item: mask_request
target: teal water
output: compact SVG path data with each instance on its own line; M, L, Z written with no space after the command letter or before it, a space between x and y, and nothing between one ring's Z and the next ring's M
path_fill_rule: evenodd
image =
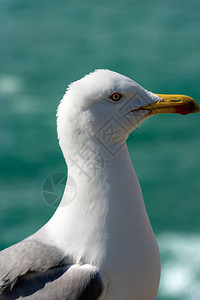
M45 178L52 173L65 172L65 164L56 138L56 108L69 83L98 68L109 68L132 78L149 90L159 93L168 93L187 94L198 100L199 96L200 60L200 4L199 0L141 1L126 0L122 1L63 0L55 1L0 0L0 220L0 248L2 249L22 239L35 231L45 223L55 210L43 200L41 190ZM162 262L162 275L158 300L200 300L200 165L199 155L200 147L199 114L184 116L175 115L160 115L149 119L132 135L128 142L130 153L141 184L146 205L151 222L159 242Z

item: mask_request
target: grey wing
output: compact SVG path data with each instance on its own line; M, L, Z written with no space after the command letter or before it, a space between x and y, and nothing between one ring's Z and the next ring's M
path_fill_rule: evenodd
M65 262L66 259L61 251L55 247L41 243L42 242L31 240L25 240L8 248L0 252L0 296L4 290L8 288L12 289L16 283L19 277L24 275L30 272L44 272L49 269L53 267L62 266Z
M0 300L12 300L16 299L39 300L96 300L102 295L105 289L102 278L99 272L94 266L88 265L67 265L67 259L60 250L55 247L46 245L36 241L26 241L26 240L6 249L0 253Z
M95 300L99 299L104 294L105 288L103 282L102 277L99 272L96 268L90 265L84 265L80 266L76 265L66 266L53 269L49 270L43 274L39 273L30 273L23 277L21 277L11 291L7 290L0 296L0 300L12 300L16 299L31 300Z

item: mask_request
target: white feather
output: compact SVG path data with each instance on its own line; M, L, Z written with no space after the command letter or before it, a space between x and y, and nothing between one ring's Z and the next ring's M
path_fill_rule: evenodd
M129 78L108 70L98 70L71 84L68 88L58 108L57 117L58 135L60 146L68 166L68 176L74 179L77 187L77 192L74 200L69 205L65 205L66 200L64 195L60 206L46 226L53 243L56 244L68 254L73 262L97 265L105 275L109 283L109 288L105 298L114 300L128 299L152 300L156 297L160 275L160 259L157 244L146 211L140 187L126 147L126 140L129 134L146 119L148 111L141 110L129 112L143 105L157 101L158 97L145 89ZM115 137L107 140L102 138L110 124L118 132ZM120 93L124 96L117 102L110 101L109 96L116 92ZM100 160L103 156L104 163Z

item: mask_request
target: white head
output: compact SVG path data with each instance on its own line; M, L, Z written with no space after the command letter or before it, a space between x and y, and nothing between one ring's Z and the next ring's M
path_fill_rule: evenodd
M103 126L109 126L109 121L117 134L113 139L100 140L102 142L111 143L125 143L128 135L146 119L149 111L137 109L159 100L158 96L146 90L134 81L118 73L107 70L96 70L96 71L75 82L70 84L58 108L57 117L58 136L61 148L63 151L64 155L78 145L87 141L96 141L96 136L101 129L106 128Z
M153 114L162 113L178 113L185 114L199 111L199 106L192 98L180 95L158 95L148 91L131 79L115 72L108 70L101 69L93 72L79 80L69 85L66 93L60 103L57 114L57 124L58 136L61 148L66 159L71 151L76 151L79 146L86 143L106 143L110 148L117 143L125 143L128 135L146 119ZM115 131L115 135L111 135L111 131Z

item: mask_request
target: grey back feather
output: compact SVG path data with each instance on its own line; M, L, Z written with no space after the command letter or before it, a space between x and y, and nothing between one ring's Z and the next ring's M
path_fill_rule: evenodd
M103 289L103 285L100 276L98 272L94 267L87 265L80 266L76 265L71 265L73 266L68 266L51 269L42 274L40 273L30 273L23 277L20 277L13 289L14 290L7 290L0 296L0 300L14 300L18 299L29 300L94 300L98 299L102 295Z
M67 256L66 258L61 250L56 247L45 244L37 240L27 239L0 252L0 300L12 300L16 299L37 300L94 300L99 299L103 292L103 285L101 277L96 267L89 265L69 265Z
M14 245L0 252L0 295L6 288L10 287L12 289L16 282L19 277L24 275L29 272L44 272L50 268L60 266L65 264L65 258L62 252L55 247L43 244L40 242L32 240L23 241Z

